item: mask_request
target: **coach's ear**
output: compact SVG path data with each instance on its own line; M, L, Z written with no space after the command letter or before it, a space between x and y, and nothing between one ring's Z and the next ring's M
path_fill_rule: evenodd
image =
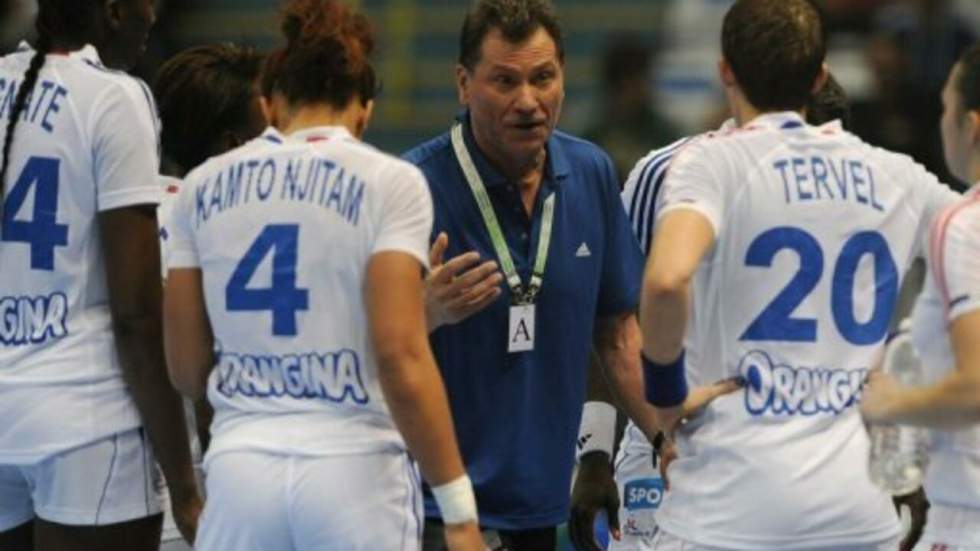
M472 76L467 68L461 64L456 64L456 81L458 96L458 100L461 105L468 105L469 101L469 87Z
M811 90L811 94L814 95L818 94L823 88L827 81L829 77L829 68L827 64L823 63L814 81L813 86Z

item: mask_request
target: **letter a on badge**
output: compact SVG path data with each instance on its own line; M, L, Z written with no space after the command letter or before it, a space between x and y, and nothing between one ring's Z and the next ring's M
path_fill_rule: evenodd
M535 305L519 305L510 307L508 342L508 352L523 352L533 350L534 346L535 314Z

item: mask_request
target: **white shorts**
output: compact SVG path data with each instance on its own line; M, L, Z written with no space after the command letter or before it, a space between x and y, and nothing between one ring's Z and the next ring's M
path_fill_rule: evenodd
M100 526L148 517L161 512L161 493L163 485L152 451L141 429L132 429L47 458L37 464L25 466L0 465L0 532L6 531L39 517L52 523L81 526Z
M648 453L641 451L622 449L615 460L615 477L620 493L620 504L619 515L622 537L620 541L610 540L609 551L646 551L652 549L653 538L657 531L655 513L662 500L664 489L664 483L658 470L654 465L654 457L651 449Z
M414 464L405 453L310 457L287 456L257 451L233 451L209 459L206 475L207 501L201 518L195 548L208 551L375 550L420 550L422 525L422 497L419 476Z
M961 507L955 507L933 504L928 511L927 520L923 535L913 551L980 551L980 510Z
M733 551L730 549L699 545L660 531L653 539L653 549L657 551ZM897 538L883 543L867 544L852 544L830 547L820 547L799 551L897 551L900 542Z

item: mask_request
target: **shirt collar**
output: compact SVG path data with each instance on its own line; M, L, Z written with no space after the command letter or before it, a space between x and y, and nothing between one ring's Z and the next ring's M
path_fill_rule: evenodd
M97 50L92 44L87 44L80 49L70 52L68 57L79 59L96 64L100 66L104 66L103 62L102 62Z
M347 128L342 126L321 126L317 127L304 128L289 135L287 139L294 141L302 141L310 143L333 140L353 140L353 137Z
M791 111L785 111L781 112L773 112L761 114L749 122L745 127L747 129L760 128L766 128L776 130L783 130L799 128L803 128L807 126L805 121L799 113Z
M259 138L273 143L280 144L284 143L284 138L282 134L273 126L269 126L260 134Z
M507 177L496 169L478 146L473 135L468 110L464 110L457 117L457 121L463 124L463 135L466 146L486 187L496 187L508 185ZM561 146L552 134L546 144L546 151L545 181L559 182L565 179L571 172L566 156Z
M103 66L101 59L96 48L90 44L86 44L82 48L67 53L68 57L80 59L84 61L90 62L98 65ZM18 45L16 51L17 53L28 52L34 52L33 47L26 41L22 40Z

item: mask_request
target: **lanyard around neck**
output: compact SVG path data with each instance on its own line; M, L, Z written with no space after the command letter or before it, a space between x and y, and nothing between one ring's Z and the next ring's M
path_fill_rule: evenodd
M458 123L452 127L451 138L457 159L477 203L513 297L518 304L533 304L541 287L543 281L552 231L554 213L555 193L550 194L544 203L540 232L534 265L529 284L525 287L520 276L516 270L505 239L484 184L475 166L464 141L462 124Z

